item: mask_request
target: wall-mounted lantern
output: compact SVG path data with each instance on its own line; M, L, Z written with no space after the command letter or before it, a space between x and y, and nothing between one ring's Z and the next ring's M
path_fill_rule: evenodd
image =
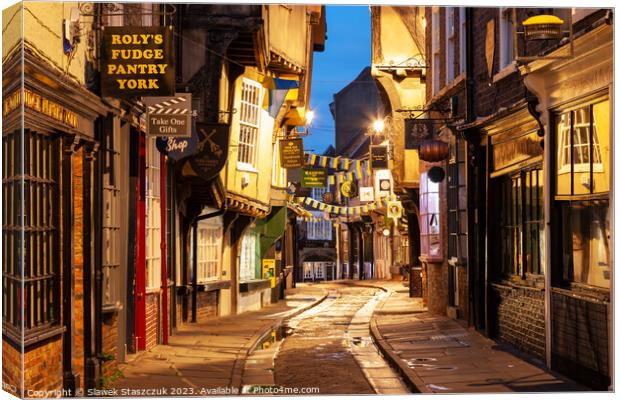
M539 40L560 39L563 37L562 28L564 21L558 17L553 15L538 15L529 18L523 21L524 32L525 40Z
M529 17L521 23L523 29L519 29L517 14L517 9L513 7L512 14L513 26L515 26L514 33L514 47L515 59L520 62L525 62L543 59L565 59L573 57L573 27L572 14L569 9L568 16L566 21L555 15L549 14L542 14ZM544 53L528 56L525 49L520 49L520 47L527 48L527 44L532 41L548 40L557 41L560 46L565 39L567 42L567 52L562 55L551 56ZM520 43L519 39L521 36L523 40ZM523 46L519 45L523 42Z

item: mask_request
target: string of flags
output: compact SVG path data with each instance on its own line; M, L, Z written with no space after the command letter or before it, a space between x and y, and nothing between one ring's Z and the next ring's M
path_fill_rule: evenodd
M334 213L340 215L356 215L367 214L371 211L387 207L388 202L397 200L397 196L391 194L386 197L368 204L357 206L337 206L324 203L309 197L297 197L296 200L299 204L306 205L312 208L322 211L326 211L330 213Z
M367 160L357 160L339 157L320 156L315 154L306 153L306 166L310 166L345 170L328 175L328 185L335 185L345 181L359 180L372 174L369 161Z

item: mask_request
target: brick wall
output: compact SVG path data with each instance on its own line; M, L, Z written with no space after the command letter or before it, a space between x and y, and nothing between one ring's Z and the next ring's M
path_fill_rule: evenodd
M523 351L545 360L545 328L544 305L544 291L539 289L491 284L491 290L489 302L491 309L489 310L491 335L514 346Z
M21 384L23 376L21 354L20 350L16 349L10 344L4 340L2 340L2 389L14 395L19 397L21 393Z
M218 312L218 305L219 291L208 291L206 292L202 291L197 293L197 322L201 322L208 318L217 316Z
M26 391L30 389L39 391L54 390L62 389L62 341L60 336L57 339L46 342L39 346L31 350L26 351L24 359L24 383Z
M74 244L73 248L74 260L74 316L73 323L74 327L73 348L73 360L74 372L79 374L79 381L77 387L82 388L84 380L84 315L83 282L83 199L83 149L81 149L73 155L73 185L74 217L73 226Z
M457 292L459 307L459 319L469 320L469 307L468 280L467 267L457 267L458 293Z
M577 298L554 291L552 295L552 367L565 374L595 389L606 390L610 383L609 372L609 338L608 333L609 303Z
M114 359L104 362L102 368L102 375L105 377L110 377L117 368L118 364L116 357L117 357L118 319L118 315L115 314L103 322L102 327L102 348L103 352L114 357Z
M155 346L158 342L160 326L159 309L160 304L159 291L154 293L147 293L145 297L146 307L146 350L148 350Z

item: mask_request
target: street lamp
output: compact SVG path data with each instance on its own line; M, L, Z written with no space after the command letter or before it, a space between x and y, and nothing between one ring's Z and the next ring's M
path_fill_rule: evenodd
M373 124L373 129L375 132L376 133L382 133L385 127L384 121L381 119L377 119Z
M305 115L306 125L311 125L312 121L314 117L314 111L310 110L308 111L307 111Z

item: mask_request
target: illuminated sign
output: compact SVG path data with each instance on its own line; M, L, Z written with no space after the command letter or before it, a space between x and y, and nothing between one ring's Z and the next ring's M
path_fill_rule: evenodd
M327 174L325 169L302 168L302 173L301 188L321 188L327 186Z
M103 43L101 79L101 86L102 96L115 97L152 96L173 96L175 91L175 78L172 27L152 26L150 27L104 27L103 32Z

